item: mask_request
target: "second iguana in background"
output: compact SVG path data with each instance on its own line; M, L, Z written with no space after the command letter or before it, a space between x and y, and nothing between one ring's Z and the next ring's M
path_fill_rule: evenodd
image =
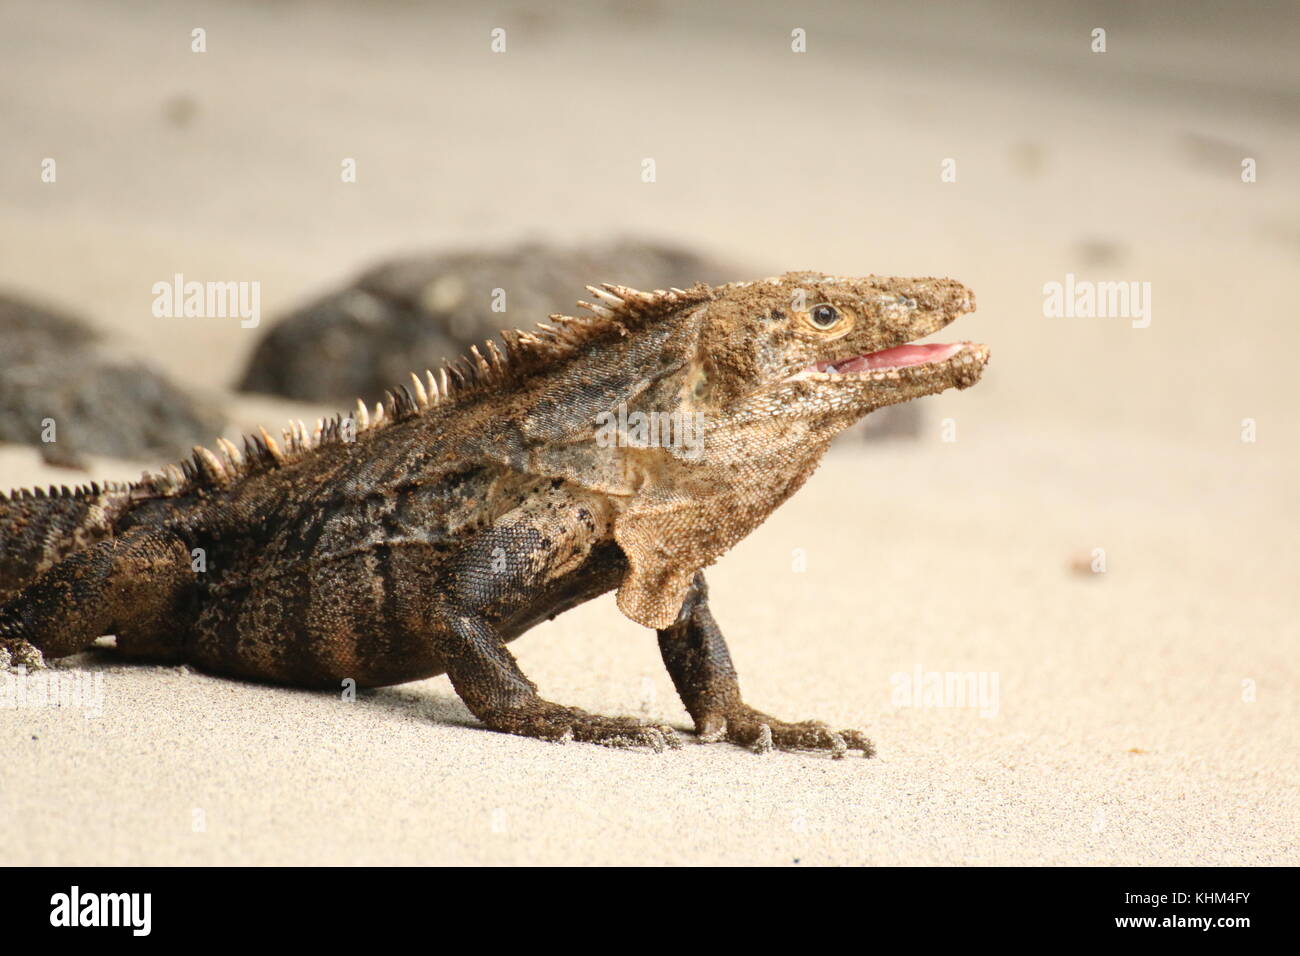
M835 434L874 409L977 382L989 355L982 344L911 345L975 307L972 292L948 279L850 278L803 272L754 282L643 293L613 284L595 289L585 317L556 316L531 332L503 333L504 343L394 390L386 403L307 428L296 424L279 443L263 431L238 450L227 441L136 483L0 496L0 666L40 666L43 657L73 655L107 633L126 657L190 663L212 673L310 687L386 685L446 674L470 711L492 729L532 737L662 749L680 743L671 726L593 714L544 699L505 646L534 625L612 589L625 616L657 632L663 660L702 740L784 749L873 752L862 732L772 718L744 702L725 642L709 608L703 571L808 480Z

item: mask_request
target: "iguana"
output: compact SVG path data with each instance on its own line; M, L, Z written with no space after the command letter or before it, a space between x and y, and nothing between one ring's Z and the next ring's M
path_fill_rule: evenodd
M657 631L662 657L701 739L772 749L873 752L862 732L772 718L743 701L727 648L709 607L704 570L807 481L834 435L871 410L978 381L989 354L983 344L908 345L974 308L973 293L949 279L851 278L799 271L754 282L643 292L617 285L595 286L583 317L557 315L529 332L503 332L504 349L489 345L391 392L384 403L320 422L312 432L294 423L279 443L264 430L238 450L228 441L133 483L13 494L0 503L0 656L11 667L76 653L107 633L127 658L185 662L214 673L308 687L381 686L446 674L469 710L491 729L538 738L664 749L681 745L670 726L595 714L548 701L522 672L505 645L535 625L612 589L625 616Z

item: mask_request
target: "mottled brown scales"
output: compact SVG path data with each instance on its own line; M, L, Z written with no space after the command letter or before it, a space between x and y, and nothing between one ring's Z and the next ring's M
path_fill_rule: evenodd
M295 422L278 441L264 431L237 449L229 441L133 483L0 497L0 661L11 668L77 652L107 633L126 656L191 663L214 673L302 686L385 685L446 673L470 710L490 728L546 739L577 739L612 745L677 746L677 734L667 726L596 715L546 701L521 671L505 645L534 625L612 589L625 615L657 631L664 662L702 738L765 748L872 752L862 733L773 719L744 703L724 640L710 612L703 571L808 479L833 436L872 410L977 381L989 355L981 345L902 347L973 309L973 294L952 280L790 274L757 282L644 293L618 286L593 287L588 317L554 316L531 332L503 332L504 350L491 345L440 371L394 389L385 403L306 428ZM676 427L647 431L651 415Z

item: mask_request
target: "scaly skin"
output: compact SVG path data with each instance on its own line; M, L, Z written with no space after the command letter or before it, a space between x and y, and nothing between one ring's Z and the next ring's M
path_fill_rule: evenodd
M556 316L532 333L502 333L507 344L393 393L387 404L320 424L314 434L293 425L282 446L266 434L245 441L244 456L228 443L128 486L91 487L48 497L15 494L0 507L0 664L36 666L42 658L73 654L109 632L127 657L188 662L214 673L302 686L385 685L446 673L470 711L492 729L533 737L660 749L680 745L672 727L601 716L544 700L505 646L536 623L613 589L624 615L657 631L663 659L703 741L725 740L756 748L873 753L861 732L776 720L744 703L723 637L711 616L703 571L805 482L834 435L873 409L977 382L989 353L970 343L859 358L927 336L974 306L972 293L949 279L838 278L809 272L758 281L646 294L614 285L592 290L591 318ZM637 412L701 425L699 433L643 434Z

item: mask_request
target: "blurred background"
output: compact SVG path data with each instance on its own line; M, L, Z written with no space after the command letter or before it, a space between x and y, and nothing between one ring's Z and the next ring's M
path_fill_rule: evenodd
M490 286L539 286L529 303L569 290L545 312L582 296L582 282L621 281L655 255L680 257L662 268L740 279L793 270L953 277L977 291L979 308L948 335L989 343L994 358L978 388L926 399L894 441L840 443L823 473L714 573L714 606L731 624L752 696L865 714L895 746L937 715L888 711L886 674L925 665L1001 671L1013 750L1049 727L1090 746L1176 750L1163 780L1183 769L1218 788L1231 778L1257 811L1204 842L1247 857L1276 784L1250 775L1295 748L1296 562L1300 225L1300 15L1294 2L797 3L580 2L554 6L522 3L9 2L0 4L0 293L85 322L116 361L144 363L194 400L193 428L243 429L346 406L236 390L255 358L321 349L323 379L363 348L367 309L400 309L417 327L433 303L479 298L473 281L433 287L446 259ZM592 638L519 646L525 669L562 699L625 710L655 665L652 644ZM189 280L260 282L261 320L155 317L152 286L180 272ZM1045 315L1044 284L1075 278L1150 283L1150 322ZM833 674L821 644L793 648L770 625L785 607L818 617L820 629L870 635ZM0 449L3 486L86 480L11 436ZM9 418L40 413L22 402L74 364L70 337L56 335L49 376L28 360ZM134 453L125 460L93 450L74 457L97 477L130 477L170 456ZM759 596L750 583L801 546L818 574L786 576ZM855 599L865 583L894 600L893 623L865 625ZM593 621L634 632L611 611L581 609L546 628L585 636ZM306 311L322 324L264 346L277 320ZM1251 674L1281 690L1244 712L1238 684ZM1216 778L1184 732L1232 749ZM587 672L611 674L609 696L592 700ZM512 305L501 324L526 325L545 316ZM415 262L394 287L384 268ZM608 259L622 239L643 250ZM333 298L361 286L362 305Z
M1294 184L1300 107L1300 18L1293 3L956 3L689 4L647 0L556 5L377 3L81 3L62 0L0 8L4 145L0 153L0 283L69 309L192 386L230 386L272 319L388 257L543 240L573 246L632 234L682 244L763 272L794 269L953 276L977 290L981 308L964 331L995 345L996 370L960 407L1058 425L1157 428L1167 434L1234 435L1240 418L1287 407L1294 305L1288 289L1300 256L1300 192ZM1154 322L1142 331L1122 321L1044 319L1042 285L1066 274L1152 282ZM152 284L180 272L193 279L260 281L264 326L152 317ZM1296 439L1295 422L1272 420L1268 437ZM1258 159L1258 182L1241 183L1241 158ZM57 183L41 181L44 158L57 160ZM206 53L190 52L193 29L206 30ZM1107 30L1105 54L1090 51L1095 27ZM806 30L806 54L791 52L793 29ZM343 159L356 159L356 183L341 182ZM506 52L491 52L492 29L505 29ZM940 181L943 160L955 159L956 182ZM656 182L642 182L642 159L655 160Z

